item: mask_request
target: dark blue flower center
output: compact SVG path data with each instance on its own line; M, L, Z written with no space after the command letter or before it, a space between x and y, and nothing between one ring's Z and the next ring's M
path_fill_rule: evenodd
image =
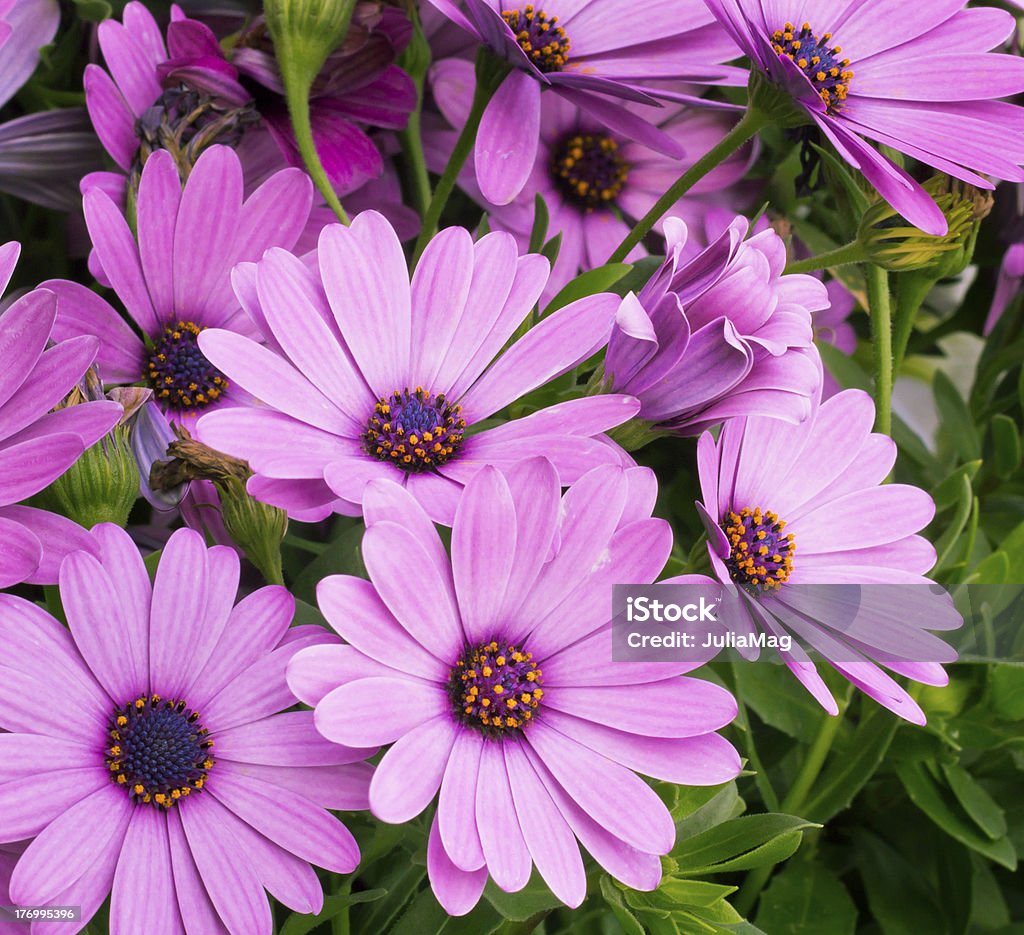
M792 23L786 23L784 28L773 33L772 41L775 52L792 60L808 77L831 113L838 113L848 95L850 81L854 76L854 72L847 69L851 61L847 58L839 59L843 49L838 45L830 47L833 34L824 32L819 39L813 32L809 23L804 23L798 32Z
M201 353L197 340L202 328L190 321L179 321L175 325L167 326L156 340L149 356L146 375L153 389L156 399L168 408L180 411L202 409L216 401L229 387L227 379Z
M418 387L413 393L407 388L379 398L362 437L364 450L377 459L392 463L406 472L416 473L434 469L447 461L458 451L464 437L465 421L461 417L461 407L449 402L443 394L434 395Z
M125 788L133 802L151 804L156 807L169 808L182 798L201 791L214 764L210 749L213 745L199 719L198 713L189 709L184 701L165 700L156 695L140 697L114 710L108 725L109 745L104 754L113 781Z
M760 507L746 507L738 512L728 512L721 525L730 543L730 555L726 561L732 579L741 586L755 593L777 590L788 580L793 568L793 557L795 552L794 535L782 532L787 524L771 511L762 511Z
M601 207L610 207L622 191L629 175L630 167L620 156L618 142L609 135L575 133L567 137L551 151L551 174L556 188L567 201L589 212Z
M450 671L448 689L454 712L458 721L491 737L505 736L522 731L534 718L543 695L540 670L529 652L523 653L517 646L495 640L475 647L467 647Z
M522 11L514 10L504 11L501 15L515 36L517 42L532 63L543 73L561 71L567 63L570 42L564 29L557 25L558 16L550 16L528 4Z

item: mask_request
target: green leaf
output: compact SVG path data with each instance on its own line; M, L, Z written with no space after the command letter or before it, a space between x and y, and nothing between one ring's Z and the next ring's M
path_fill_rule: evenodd
M995 471L1000 478L1008 479L1017 471L1020 466L1022 458L1022 449L1020 433L1015 421L1005 414L999 413L992 417L991 425L995 454Z
M645 930L630 909L626 906L622 891L607 875L602 875L600 882L600 887L602 895L622 929L624 935L645 935Z
M857 913L856 906L843 885L836 876L818 862L791 865L775 876L761 897L755 922L758 926L773 935L853 935L856 929Z
M540 252L544 244L548 229L550 216L546 203L541 193L537 191L534 201L534 219L530 237L528 252L533 253Z
M999 549L980 563L972 576L972 581L997 584L1010 582L1019 583L1024 582L1024 523L1020 523L1000 545Z
M546 242L540 253L548 259L552 267L555 265L561 248L563 234L561 231Z
M110 3L105 0L74 0L77 16L82 20L93 23L101 22L112 15L112 7Z
M826 342L818 342L817 345L826 368L843 388L849 389L853 388L860 389L870 392L871 386L870 377L854 359Z
M1004 811L998 804L967 770L955 763L943 763L941 769L950 788L964 810L981 830L993 841L1005 836L1007 832L1007 824Z
M732 782L721 788L707 801L687 812L687 806L672 808L672 816L677 819L677 840L700 833L742 813L745 806L737 791L735 782ZM688 797L684 793L683 800L686 801ZM689 798L691 804L696 798ZM679 818L680 812L686 816Z
M789 858L799 847L803 831L820 826L795 816L775 813L742 816L729 820L701 833L682 840L671 853L676 863L676 872L689 876L750 869L759 866L770 866Z
M625 897L627 904L637 909L652 908L673 911L683 906L710 907L736 891L737 887L675 877L665 877L656 891L646 892L626 890Z
M737 668L737 689L744 703L765 723L805 743L811 743L823 718L827 717L812 696L794 679L782 679L776 665L760 663Z
M944 568L954 556L957 543L970 518L976 500L970 478L962 473L958 480L960 487L955 511L952 518L935 544L937 558L934 566L936 570Z
M1016 665L995 665L989 671L989 688L991 695L991 707L1000 719L1011 721L1024 720L1024 666Z
M295 595L310 604L316 604L316 586L325 577L337 574L347 574L365 577L366 573L362 559L360 547L364 530L360 524L345 529L315 558L310 562L294 581L292 590Z
M525 888L515 893L505 893L490 880L484 890L484 896L505 918L515 921L524 921L543 911L556 908L562 905L535 871Z
M349 906L360 903L373 902L383 897L386 892L383 888L358 892L334 895L325 897L322 911L316 915L293 913L280 929L280 935L306 935L319 925L334 918Z
M965 401L951 379L942 370L936 370L933 379L933 390L940 417L940 424L944 438L948 438L963 461L979 460L981 453L981 445L974 419Z
M956 469L932 490L932 496L935 503L937 512L941 512L953 506L961 501L963 490L962 478L966 477L968 481L973 481L983 463L980 459L962 465Z
M598 267L583 273L571 281L559 291L543 311L543 317L581 298L607 291L632 269L629 264L614 263Z
M897 773L912 802L919 808L940 828L952 837L981 854L1012 871L1016 869L1017 863L1016 851L1011 841L1005 837L994 840L978 831L973 822L950 802L948 796L921 763L907 761L897 764Z

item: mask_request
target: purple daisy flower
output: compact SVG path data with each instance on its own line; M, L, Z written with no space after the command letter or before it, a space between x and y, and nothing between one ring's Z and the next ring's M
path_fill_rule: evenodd
M82 378L97 354L97 339L85 336L52 344L58 303L53 292L39 289L16 300L0 316L0 350L4 363L0 377L0 589L22 582L54 584L61 561L68 551L89 547L89 535L74 522L45 510L24 506L20 502L42 491L113 427L122 415L122 406L110 401L93 402L53 411ZM21 249L16 242L0 246L0 294L7 287Z
M673 217L664 222L668 248L666 260L638 296L628 295L619 312L605 359L605 386L612 391L628 393L641 400L640 418L660 431L691 435L731 417L759 414L797 423L808 417L821 380L820 358L813 344L811 313L829 307L826 287L811 275L783 275L786 259L785 244L774 230L767 229L746 239L749 221L737 216L722 234L693 259L685 260L687 226Z
M672 94L647 87L646 82L668 79L704 84L742 84L738 69L718 64L736 57L737 49L703 4L695 0L653 0L644 4L643 16L637 16L634 6L623 0L546 0L542 8L503 0L465 0L465 13L454 0L430 0L431 4L512 68L484 111L475 146L475 171L482 193L492 204L508 204L523 189L535 164L541 125L541 91L552 91L585 112L599 127L673 157L683 155L677 140L647 121L659 115L651 108L644 117L621 105L626 100L656 106L658 97Z
M274 931L265 890L298 913L319 912L324 894L309 861L341 874L355 869L359 849L345 826L326 810L366 808L371 767L360 762L368 752L327 743L315 730L312 712L285 712L295 703L285 681L285 667L297 650L333 640L321 627L290 627L295 601L282 587L264 587L235 605L240 570L236 553L220 546L207 550L197 532L179 529L166 544L153 584L134 544L121 528L103 523L92 530L97 556L78 551L61 566L60 588L68 629L34 603L0 594L0 643L4 675L0 686L0 786L0 842L31 840L10 875L10 901L22 905L78 905L87 921L110 893L111 935L226 931L256 935ZM57 709L25 701L59 697L65 701Z
M491 466L479 472L463 493L452 531L451 559L423 508L400 485L375 480L366 491L363 553L371 580L335 575L319 583L318 600L324 615L349 645L303 650L289 663L288 682L300 699L315 707L315 726L326 738L343 744L390 744L370 785L370 809L382 820L402 823L421 813L440 792L426 857L431 886L450 915L467 913L477 901L489 875L506 892L524 887L534 866L557 897L574 908L585 898L586 879L577 839L609 873L635 889L654 890L662 877L659 857L672 848L676 830L666 806L634 770L670 782L697 785L724 783L737 775L741 764L733 747L714 732L734 719L737 707L731 695L716 684L680 675L697 667L697 662L612 663L610 648L610 600L614 582L652 583L672 550L669 524L650 516L657 484L648 469L603 466L586 473L562 498L558 474L548 460L534 457L502 473ZM408 568L417 568L417 593L432 594L429 620L406 583Z
M38 65L41 48L51 43L55 36L60 22L60 8L57 0L1 0L0 5L0 44L3 48L3 53L0 57L0 107L7 103L32 75Z
M214 146L202 153L183 188L170 153L156 151L143 168L136 204L138 242L118 207L102 189L89 190L84 199L84 213L98 262L142 338L107 301L80 284L62 280L48 281L44 287L57 293L60 303L55 335L61 338L93 333L101 340L96 362L106 385L144 382L153 389L155 400L173 420L190 426L202 409L251 403L246 393L233 386L201 353L196 340L205 327L228 328L259 340L260 331L240 307L231 288L231 270L236 263L260 257L270 246L292 247L306 226L312 200L312 186L307 176L296 169L281 170L243 201L243 172L238 156L228 147Z
M1003 44L1016 29L1013 15L993 8L965 9L966 0L936 0L897 10L890 0L704 0L751 61L758 75L791 96L794 105L829 139L847 163L860 170L881 195L911 223L929 234L945 235L948 223L934 201L910 175L868 144L863 137L891 147L937 169L982 188L994 187L987 177L1024 181L1024 109L996 99L1024 92L1024 61L1014 56L988 53Z
M794 426L758 416L726 422L717 441L707 432L698 442L698 465L703 503L697 504L709 537L708 550L716 578L733 586L738 603L728 622L738 633L794 636L791 651L782 653L785 664L828 712L835 715L839 707L801 643L820 653L838 672L886 708L915 723L925 723L919 704L882 668L929 685L946 685L948 678L940 663L955 661L956 651L927 630L955 629L962 622L947 594L934 594L924 574L935 564L935 548L917 533L933 519L934 505L930 495L912 486L882 483L893 467L897 447L889 437L871 432L876 412L868 394L849 389L822 403L809 420Z
M599 435L635 415L638 403L625 395L573 399L491 428L484 422L527 393L584 362L606 343L619 298L607 293L583 298L548 316L500 354L534 306L548 278L549 262L539 255L519 256L512 236L496 231L474 243L468 230L448 227L430 242L410 282L405 256L394 230L380 214L370 211L357 216L350 227L331 225L321 235L318 252L319 278L285 250L271 250L259 264L243 264L234 275L239 297L268 339L268 349L230 330L210 329L199 336L199 348L218 370L264 404L262 408L222 410L201 418L198 439L216 449L246 459L255 473L248 486L253 495L300 518L324 517L333 510L357 514L365 484L373 478L390 478L404 484L435 520L450 525L464 484L486 464L508 464L533 455L549 455L567 485L595 464L620 463L624 453Z
M507 205L492 205L484 197L470 167L466 166L458 183L487 210L492 227L512 232L523 250L528 245L534 220L534 195L542 194L550 214L548 237L562 232L561 248L541 302L548 301L580 271L602 266L630 230L631 220L643 217L677 176L723 138L735 121L728 111L671 103L657 113L657 126L678 143L684 155L680 160L610 132L578 106L553 93L541 98L541 128L535 162L523 191ZM756 153L756 146L749 143L709 174L668 212L684 219L695 230L703 229L708 212L729 205L731 217L751 200L752 188L740 184ZM435 101L453 128L464 124L470 109L475 81L472 64L458 58L438 62L431 71L431 85ZM428 159L442 171L455 144L456 132L445 129L427 133ZM626 259L631 262L647 254L640 245ZM642 106L625 104L626 109L640 114ZM655 227L659 234L664 230L660 221Z
M153 149L171 148L190 164L209 143L239 145L244 160L250 145L262 152L260 136L269 135L277 145L279 168L285 165L302 166L283 101L281 81L262 19L240 34L229 58L211 29L174 6L166 42L152 14L140 2L127 3L121 23L109 19L99 26L99 42L110 73L96 65L87 66L84 78L87 107L102 143L124 173L136 172ZM362 127L402 128L415 102L415 88L410 78L392 62L409 37L409 25L399 10L380 11L374 4L361 4L346 43L330 57L315 84L311 115L317 148L333 185L343 195L382 173L382 156Z

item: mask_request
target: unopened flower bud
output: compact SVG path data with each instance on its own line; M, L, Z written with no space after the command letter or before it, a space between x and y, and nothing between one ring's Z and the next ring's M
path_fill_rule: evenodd
M948 220L948 233L942 236L929 235L908 224L902 216L885 201L876 201L863 216L857 238L869 261L893 272L921 271L936 280L957 275L971 262L980 224L992 209L992 198L990 194L945 175L936 175L923 185Z

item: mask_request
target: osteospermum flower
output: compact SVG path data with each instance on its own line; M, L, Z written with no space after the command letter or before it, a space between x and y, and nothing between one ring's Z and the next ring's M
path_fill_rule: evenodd
M844 159L862 172L879 193L911 223L930 234L945 235L948 223L929 195L902 169L862 140L864 136L981 188L993 188L987 177L1024 181L1024 109L998 100L1024 91L1024 60L1012 55L989 54L1013 33L1016 20L1007 12L989 8L965 9L965 0L923 3L912 16L888 0L839 0L822 5L799 0L705 0L709 8L752 61L757 74L792 98L792 104L830 140Z
M918 533L934 516L934 502L926 492L903 484L882 484L895 462L896 446L890 438L871 432L876 410L868 394L849 389L820 404L812 418L797 426L758 416L726 422L716 443L708 432L698 442L698 465L703 502L698 504L709 538L708 549L716 577L733 585L738 605L727 621L739 633L792 634L792 651L782 653L786 665L826 710L835 715L839 708L802 644L821 654L842 675L882 705L912 722L925 723L920 706L882 667L928 685L945 685L948 679L940 664L957 658L952 648L928 631L956 628L961 621L947 593L934 594L925 575L935 562L935 549Z
M467 0L464 12L454 0L430 0L431 4L512 68L485 109L475 144L475 173L484 196L494 204L507 204L524 188L535 162L541 126L541 91L550 91L582 109L599 127L671 156L683 155L677 141L648 122L659 118L652 105L643 118L621 105L625 100L654 105L665 92L653 90L645 84L661 78L700 83L739 83L736 69L717 64L736 57L736 48L699 0L656 0L644 4L642 17L627 0L545 0L544 5L516 4L514 0Z
M639 418L657 430L692 435L727 418L757 414L797 422L807 418L821 379L820 359L813 344L811 313L828 307L827 287L809 275L783 275L787 254L782 240L771 228L745 239L749 224L737 216L723 233L693 259L686 260L687 225L672 217L665 222L668 257L638 296L626 296L618 315L605 360L605 387L636 396L641 402Z
M258 257L270 246L292 247L307 224L313 191L308 176L295 169L281 170L243 201L243 172L237 155L227 147L215 146L202 153L183 190L172 157L166 152L153 153L142 172L136 205L138 241L115 203L99 188L87 192L83 208L98 262L142 338L107 301L78 283L55 279L44 284L61 298L55 333L59 338L92 333L101 339L97 365L106 385L142 382L153 389L154 399L173 420L190 426L199 412L215 407L250 402L248 395L232 385L202 354L196 340L205 327L229 328L259 339L258 329L240 307L231 289L230 273L236 263Z
M484 197L469 166L460 178L460 185L487 210L492 228L509 230L523 249L528 245L534 221L535 195L543 196L549 212L548 238L562 233L561 247L542 300L548 300L580 271L602 266L630 230L631 221L644 216L674 179L723 138L735 121L730 112L670 103L657 113L656 125L680 146L683 158L672 158L602 127L600 122L560 95L542 95L540 136L535 162L523 191L507 205L491 205ZM733 215L748 199L750 187L740 184L756 151L748 144L711 173L668 211L700 231L709 211L730 205ZM474 78L472 64L457 58L436 63L431 72L431 85L435 101L453 127L464 125L472 101ZM428 134L428 157L441 172L455 144L455 131L440 129ZM633 262L647 252L637 246L626 259ZM639 114L644 108L627 103L626 108ZM662 233L660 221L654 228Z
M0 842L31 840L10 876L10 900L17 905L77 905L87 921L110 893L111 935L225 931L255 935L274 931L265 889L286 906L303 913L319 912L324 894L309 861L336 872L351 872L360 857L349 831L325 809L365 808L370 768L358 762L367 752L330 744L315 732L312 712L283 712L295 702L285 683L285 667L296 651L332 639L321 627L290 627L295 601L282 587L262 588L235 605L240 568L234 552L221 546L207 550L199 533L179 529L166 544L153 584L131 538L118 527L102 523L91 532L99 554L73 553L61 566L60 590L70 632L38 606L10 595L0 595L0 729L0 821ZM26 699L62 698L59 706L26 703Z
M530 391L585 361L605 343L619 299L607 293L583 298L549 315L501 354L503 348L533 308L547 280L550 264L540 255L519 256L512 236L496 231L474 243L465 228L444 229L426 248L411 282L397 234L380 214L370 211L357 216L350 227L325 227L318 244L319 281L295 257L281 250L270 251L259 264L235 271L239 297L270 340L272 351L239 334L213 328L199 336L199 349L229 380L262 401L263 408L224 410L204 416L197 427L200 442L247 460L255 473L248 486L253 496L303 517L326 516L332 509L357 513L366 482L386 477L404 484L436 521L451 523L464 484L486 463L507 464L537 454L549 455L567 484L596 464L620 462L623 452L597 436L636 413L636 401L624 396L570 400L489 429L481 424Z
M655 481L648 470L603 466L587 473L561 498L559 477L550 462L536 457L503 472L485 467L466 487L452 529L451 559L425 512L401 486L382 480L371 483L364 498L367 529L361 546L371 581L338 575L320 582L317 599L326 618L350 645L301 651L289 664L288 682L299 697L315 708L315 725L324 736L339 743L391 743L370 783L370 807L380 820L403 823L423 811L440 792L426 856L430 883L448 913L465 914L477 901L489 875L506 892L525 886L534 866L558 898L575 907L585 898L586 879L577 839L609 873L636 889L653 890L661 877L660 856L671 849L676 832L666 806L634 770L668 781L701 785L729 781L741 767L735 750L714 731L731 721L737 709L729 692L709 682L680 676L698 663L612 663L609 619L614 582L650 583L671 551L671 530L663 520L650 518ZM420 594L431 594L430 617L423 615ZM417 588L408 588L409 568L416 568Z
M97 340L87 335L51 345L57 308L56 296L48 290L36 290L15 301L0 316L0 346L4 361L0 377L0 588L23 582L53 584L61 561L68 551L89 546L86 530L64 517L20 503L41 491L73 465L85 450L102 438L119 420L123 409L115 402L94 402L51 412L77 384L97 354ZM7 287L21 248L13 241L0 247L0 294Z
M86 102L96 130L108 152L124 173L137 172L153 150L165 149L174 153L184 176L192 163L211 142L239 146L244 157L251 146L262 151L261 142L250 138L268 136L277 144L278 166L302 165L283 103L281 81L261 18L236 37L229 57L210 28L173 7L166 42L153 16L142 3L130 2L125 7L122 23L108 19L99 26L98 37L109 72L90 64L84 74ZM408 22L398 10L381 11L376 3L359 4L346 42L329 58L314 87L311 117L317 148L333 185L343 194L382 174L382 155L364 131L367 126L402 128L415 102L415 89L409 77L392 63L409 36Z

